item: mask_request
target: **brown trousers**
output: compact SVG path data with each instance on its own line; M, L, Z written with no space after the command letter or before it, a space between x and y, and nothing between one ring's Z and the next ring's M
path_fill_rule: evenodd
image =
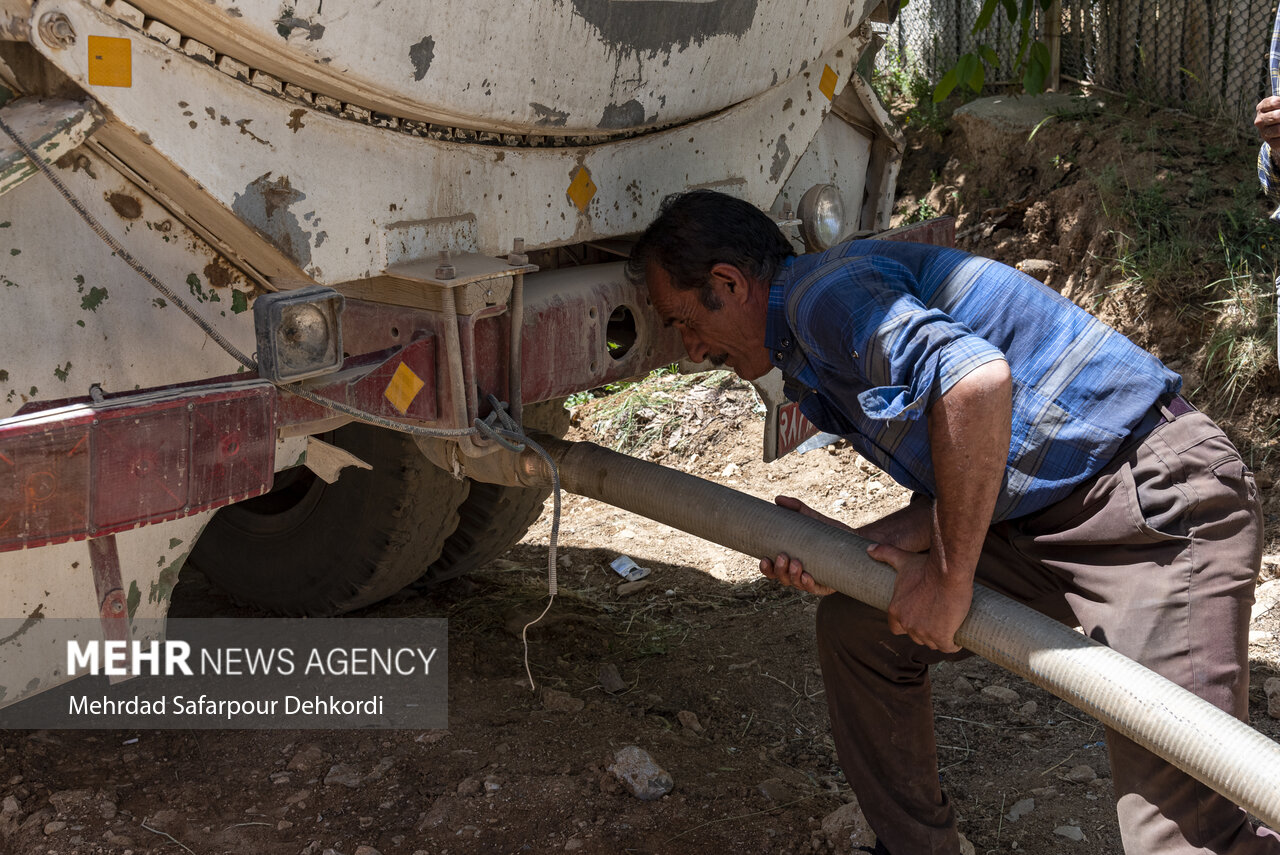
M1248 625L1262 546L1261 512L1254 480L1235 448L1208 417L1195 411L1174 419L1166 410L1165 421L1064 500L1031 515L991 527L976 574L981 583L1073 626L1244 720L1248 719ZM892 855L957 855L959 848L953 809L939 786L928 665L969 654L943 655L889 632L884 613L836 593L822 599L818 612L818 647L840 763L872 828ZM1266 829L1254 830L1239 807L1110 729L1107 738L1122 837L1127 855L1169 855L1173 853L1280 853L1280 836Z

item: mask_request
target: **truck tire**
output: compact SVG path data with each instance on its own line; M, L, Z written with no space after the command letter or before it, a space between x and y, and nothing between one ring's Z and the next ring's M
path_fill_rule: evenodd
M542 513L550 489L505 486L472 481L469 494L459 510L459 521L456 529L446 541L439 557L419 580L417 587L429 587L475 570L502 554L519 540ZM531 404L524 408L522 421L527 429L563 438L569 428L569 414L562 399Z
M404 588L427 571L454 530L469 486L433 465L420 451L410 435L354 422L335 431L325 439L372 465L372 470L346 467L334 484L327 484L303 465L277 474L274 490L266 495L221 509L212 519L192 551L189 562L235 600L273 613L294 616L331 616L374 603Z

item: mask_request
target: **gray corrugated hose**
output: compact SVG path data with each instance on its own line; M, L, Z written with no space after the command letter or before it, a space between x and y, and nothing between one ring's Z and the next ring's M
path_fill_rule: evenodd
M1273 828L1280 828L1280 746L1235 718L1122 655L1045 616L979 585L969 615L956 634L957 643L1064 699L1177 766L1245 808ZM865 555L867 540L720 485L589 444L548 441L545 445L558 464L562 486L571 492L592 497L752 556L772 556L783 550L800 559L815 580L883 610L889 605L894 581L894 570ZM526 480L549 483L548 466L537 458L522 462Z

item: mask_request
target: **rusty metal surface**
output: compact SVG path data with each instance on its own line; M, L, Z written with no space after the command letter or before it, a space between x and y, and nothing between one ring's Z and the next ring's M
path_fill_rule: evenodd
M99 607L99 615L104 641L129 641L131 637L130 623L117 543L113 534L104 537L91 539L87 543L95 590ZM111 683L119 682L121 678L112 676Z
M872 235L872 239L912 242L948 247L955 247L955 218L950 216L941 216L917 223L902 226Z
M642 375L653 369L676 362L685 355L676 329L665 328L649 304L646 289L630 284L623 275L621 262L528 275L525 282L522 371L525 403L560 397L620 380ZM634 335L634 342L622 353L609 347L609 321L612 313L621 307L627 309L632 322L618 331Z

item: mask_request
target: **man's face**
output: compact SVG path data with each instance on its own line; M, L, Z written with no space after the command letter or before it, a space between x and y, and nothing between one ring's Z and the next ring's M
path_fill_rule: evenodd
M659 265L650 263L646 276L651 302L666 326L673 326L680 332L688 357L695 362L709 361L716 366L729 366L743 379L754 380L772 369L765 346L765 308L767 293L761 284L754 287L730 265L717 265L712 280L712 308L705 305L699 291L678 289L672 286L669 275Z

